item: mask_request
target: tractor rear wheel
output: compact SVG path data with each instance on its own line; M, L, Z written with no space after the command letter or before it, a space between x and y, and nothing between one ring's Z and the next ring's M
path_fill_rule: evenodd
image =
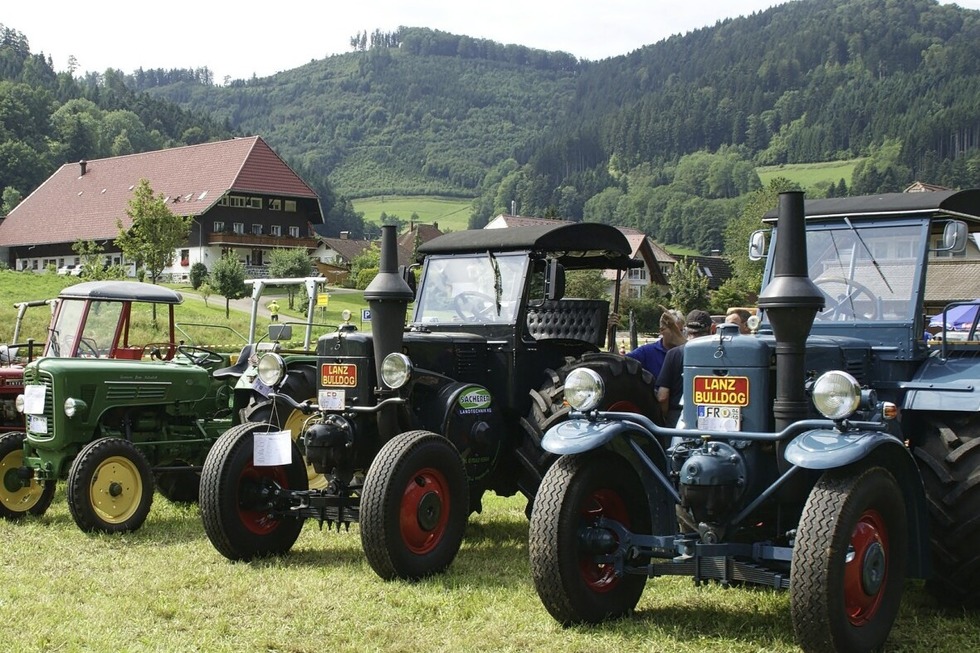
M36 516L44 514L52 502L55 491L55 480L39 482L34 479L26 479L22 476L24 432L10 432L0 436L0 517L11 519L18 519L28 514Z
M395 436L384 445L374 459L366 475L360 505L360 527L362 546L371 566L382 579L418 579L444 571L453 561L460 547L469 511L468 488L463 461L452 443L440 435L425 431L411 431Z
M83 447L70 466L66 490L69 509L78 527L84 531L114 533L135 531L141 527L148 515L152 504L154 489L154 480L150 466L142 452L130 441L119 438L100 438Z
M268 424L249 422L231 428L221 435L212 447L204 463L201 476L200 507L205 532L214 547L228 559L245 561L268 556L280 555L288 552L299 536L304 520L297 517L272 514L270 495L279 488L302 491L308 489L305 465L295 444L292 444L292 463L280 466L255 466L253 457L255 434L279 431L277 427Z
M529 536L530 567L537 593L550 614L563 625L582 623L594 624L626 615L636 607L646 583L646 574L628 574L617 576L613 564L595 561L598 552L584 549L583 530L596 528L600 518L616 521L630 531L649 535L651 520L647 496L635 471L625 459L617 455L601 451L560 457L544 476L530 519Z
M531 390L531 409L528 416L522 419L522 440L516 453L522 469L518 482L519 489L528 498L527 515L531 513L534 498L543 475L555 460L557 456L546 451L540 446L544 433L554 424L568 419L570 408L564 401L564 383L570 371L579 367L588 367L598 373L604 382L606 391L600 409L639 413L648 416L658 425L663 425L664 421L654 390L654 379L637 360L612 353L600 352L584 354L581 359L569 363L556 370L546 369L548 379L539 390Z
M824 472L808 497L799 524L791 566L791 615L798 644L809 653L859 653L878 649L885 642L899 610L905 577L909 541L906 510L898 483L889 471L881 467L852 467Z
M977 603L980 590L980 516L980 425L973 419L951 427L939 420L933 420L925 437L914 450L918 463L928 502L931 526L930 531L933 568L933 576L926 584L927 589L941 602L947 604Z

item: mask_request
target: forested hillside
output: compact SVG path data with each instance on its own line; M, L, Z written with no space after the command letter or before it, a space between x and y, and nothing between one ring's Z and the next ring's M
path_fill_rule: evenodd
M597 62L416 27L351 35L352 51L269 77L215 84L208 70L154 70L73 77L50 73L50 64L26 55L13 79L34 91L43 81L42 99L30 99L72 116L80 112L63 108L89 94L102 112L121 108L100 104L106 95L125 94L135 106L183 107L187 116L207 116L214 129L261 135L334 206L350 206L335 195L424 194L474 198L470 226L478 227L500 212L601 221L640 228L664 243L688 245L706 253L723 247L725 229L760 183L755 167L785 163L859 159L853 177L805 189L812 196L898 191L914 180L953 187L980 186L980 123L975 117L980 85L980 12L926 0L798 0L656 43L628 54ZM96 148L96 143L71 138L81 123L51 117L28 129L29 121L2 120L33 132L16 137L40 153L39 132L61 126L55 142L80 145L44 150L43 164ZM139 116L158 143L217 136L208 127L194 132L188 120L167 129ZM360 226L349 210L328 219L328 229L359 235ZM120 130L106 129L97 146L109 154ZM27 81L33 67L43 70L38 84Z

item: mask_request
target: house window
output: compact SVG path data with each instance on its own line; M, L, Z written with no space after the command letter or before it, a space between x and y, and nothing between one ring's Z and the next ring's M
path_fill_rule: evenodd
M297 209L295 200L284 200L284 207L285 211L290 212L296 212Z
M180 252L180 266L189 266L189 249L181 249Z
M225 228L224 221L215 221L213 224L213 232L218 233L223 232Z
M282 235L282 232L281 225L271 225L270 228L270 232L272 236L277 236L277 237Z
M299 227L297 226L291 226L287 229L289 229L289 236L295 238L299 238Z
M262 199L257 197L248 198L247 208L256 209L262 209Z
M236 208L245 208L248 198L240 196L229 196L229 206Z
M222 206L227 206L229 205L228 198L227 196L223 196L218 200L217 205Z
M233 233L238 234L244 234L244 223L237 222L233 224Z
M254 235L262 235L262 225L260 224L254 224L254 222L251 226L251 233Z
M269 210L276 211L282 211L282 199L270 199L268 205Z
M646 268L633 268L628 271L628 278L631 280L646 280L647 276L646 272Z
M634 299L640 299L642 296L642 286L637 286L631 285L627 287L627 297Z

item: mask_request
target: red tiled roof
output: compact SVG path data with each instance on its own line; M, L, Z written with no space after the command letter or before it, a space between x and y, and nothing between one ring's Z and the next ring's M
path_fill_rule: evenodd
M79 163L65 164L16 207L0 225L0 246L17 246L114 238L118 235L117 220L128 226L129 222L126 212L134 189L142 178L148 179L155 195L168 197L168 206L177 215L199 215L207 211L228 191L278 195L283 197L316 198L315 192L258 136L216 142L88 161L83 176Z

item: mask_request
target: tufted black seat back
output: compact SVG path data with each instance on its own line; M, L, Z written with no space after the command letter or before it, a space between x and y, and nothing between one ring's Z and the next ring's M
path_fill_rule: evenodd
M602 348L606 336L605 332L608 318L609 302L602 300L572 299L547 300L540 306L529 307L527 320L529 334L537 340L548 339L566 339L585 341Z

